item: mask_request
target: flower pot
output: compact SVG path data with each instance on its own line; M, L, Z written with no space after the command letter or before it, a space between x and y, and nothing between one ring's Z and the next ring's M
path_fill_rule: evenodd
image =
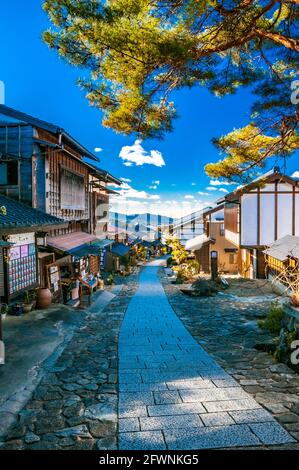
M11 315L16 316L21 316L23 313L23 305L21 304L16 304L12 306L11 311Z
M37 291L37 295L36 299L37 303L37 308L40 309L47 309L51 303L52 301L52 296L51 291L47 288L41 288Z
M296 293L291 296L293 306L298 307L299 307L299 293Z
M29 313L32 309L33 304L31 303L24 303L23 306L23 313Z

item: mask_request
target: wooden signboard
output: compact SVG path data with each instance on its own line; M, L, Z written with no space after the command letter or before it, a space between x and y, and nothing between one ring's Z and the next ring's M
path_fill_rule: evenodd
M53 299L56 300L60 299L62 294L61 282L60 273L60 267L55 263L53 263L46 266L47 287L50 289L53 296Z

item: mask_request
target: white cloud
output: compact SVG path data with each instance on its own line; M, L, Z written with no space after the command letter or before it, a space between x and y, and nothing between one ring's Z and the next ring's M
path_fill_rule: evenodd
M158 186L156 185L150 185L149 188L154 190L157 189Z
M141 146L142 140L136 140L132 146L124 146L121 150L119 156L124 161L124 165L128 166L132 166L134 164L137 166L141 166L144 164L148 164L153 165L159 167L166 166L163 158L162 153L157 150L151 150L148 152Z
M98 153L102 151L103 149L99 147L95 147L94 150L97 154Z
M291 176L294 178L299 178L299 171L298 170L294 172Z
M184 198L187 199L194 199L194 196L192 195L185 195Z
M120 178L120 180L127 183L131 183L133 181L131 179L127 178Z
M206 190L211 191L217 191L217 188L212 186L208 186L207 188L206 186Z
M198 191L198 194L203 196L207 196L210 194L208 192Z
M154 180L153 179L152 184L159 185L160 185L160 180Z
M116 198L118 198L118 200L123 200L132 198L133 199L156 200L160 199L160 195L151 195L145 191L143 190L137 190L131 186L131 185L126 182L122 182L121 186L120 187L116 187L118 186L112 184L108 186L114 188L118 189Z
M197 183L193 182L192 181L191 186L195 186L196 184Z
M219 191L224 193L228 193L229 191L227 189L223 188L219 188Z
M209 184L212 186L222 186L234 184L234 183L224 181L220 181L216 179L211 179Z

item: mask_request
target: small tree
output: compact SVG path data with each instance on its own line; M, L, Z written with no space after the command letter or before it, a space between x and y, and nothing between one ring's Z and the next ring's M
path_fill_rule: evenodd
M142 261L146 260L146 255L147 251L145 247L142 245L140 245L137 250L137 255L138 259L142 260Z
M183 246L178 238L173 238L170 245L171 245L172 249L172 257L175 262L175 263L179 265L184 263L187 259L188 255L188 253Z

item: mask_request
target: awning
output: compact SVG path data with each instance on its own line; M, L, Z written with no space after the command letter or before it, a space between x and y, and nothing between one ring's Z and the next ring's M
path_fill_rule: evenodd
M144 240L143 239L142 244L145 248L149 248L152 247L152 242L146 241L148 240Z
M78 259L83 257L86 256L92 255L97 256L101 253L99 253L99 248L95 246L88 244L90 245L84 245L80 247L78 247L68 251L69 254L76 257Z
M267 255L280 261L286 261L289 257L299 259L299 237L297 236L286 235L286 236L281 238L277 240L267 249L262 252Z
M185 249L191 251L195 251L200 249L205 245L209 243L213 243L216 241L215 240L209 237L208 238L206 234L202 234L198 236L197 236L192 239L187 241L185 245Z
M111 251L114 255L119 256L123 256L127 255L130 251L130 246L125 245L121 243L117 243L112 246Z
M71 250L92 242L98 240L94 235L84 232L74 232L68 234L51 237L47 237L47 245L51 246L51 247L63 252L68 252Z
M103 249L107 247L112 245L114 242L114 240L104 239L98 239L94 242L92 242L92 246L94 246L98 248L99 249Z
M152 246L157 247L161 247L165 245L160 241L162 240L154 240L156 241L152 242Z
M14 245L15 244L2 240L0 240L0 248L6 247L10 247Z

